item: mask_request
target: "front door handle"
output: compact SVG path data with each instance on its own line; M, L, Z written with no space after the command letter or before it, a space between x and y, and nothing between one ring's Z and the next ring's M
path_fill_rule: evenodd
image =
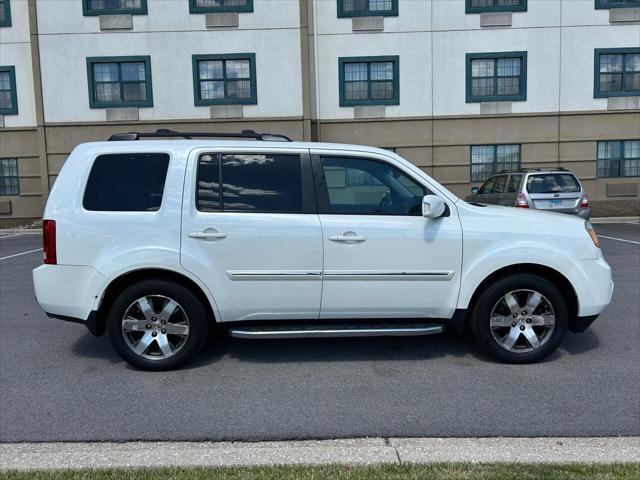
M357 235L353 232L349 231L341 235L332 235L328 237L330 241L340 242L347 243L360 243L366 241L366 237Z
M218 232L214 229L207 229L202 232L192 232L188 234L188 237L196 239L208 240L223 239L228 236L224 233Z

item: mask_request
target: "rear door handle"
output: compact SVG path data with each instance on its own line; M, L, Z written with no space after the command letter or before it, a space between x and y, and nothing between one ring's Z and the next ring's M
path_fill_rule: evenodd
M188 237L196 239L208 240L223 239L228 236L224 233L213 231L209 231L205 230L204 232L192 232L188 234Z
M330 241L349 243L360 243L366 241L366 237L362 236L359 236L352 232L347 232L342 235L332 235L328 237Z

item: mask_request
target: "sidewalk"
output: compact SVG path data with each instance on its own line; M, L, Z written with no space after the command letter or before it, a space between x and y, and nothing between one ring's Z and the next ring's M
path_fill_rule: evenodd
M278 465L321 465L336 464L363 465L417 463L499 463L556 464L579 463L600 464L640 462L640 437L608 437L600 438L376 438L326 440L255 442L177 442L11 443L0 444L0 470L63 469L152 467L216 467Z

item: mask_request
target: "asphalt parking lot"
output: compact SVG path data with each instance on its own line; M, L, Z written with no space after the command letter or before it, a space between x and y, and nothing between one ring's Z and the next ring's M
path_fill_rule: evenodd
M5 235L0 241L0 441L163 440L260 440L356 437L523 436L599 436L640 435L640 225L634 224L596 225L606 257L613 269L616 286L612 304L585 334L569 334L558 351L541 364L517 366L498 364L483 356L467 339L450 336L391 338L256 341L214 337L199 357L186 368L175 372L151 373L134 370L118 358L106 337L94 338L83 326L46 318L35 301L31 281L31 269L41 263L40 234Z

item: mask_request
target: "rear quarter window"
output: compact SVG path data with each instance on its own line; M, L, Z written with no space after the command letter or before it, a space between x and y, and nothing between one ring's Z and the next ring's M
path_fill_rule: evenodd
M86 210L93 211L158 211L161 205L170 158L168 154L160 153L126 153L124 154L106 154L96 157L90 172L83 199L83 205Z
M550 174L538 174L530 175L527 180L527 191L534 194L555 193L566 193L579 192L581 188L579 183L575 176L569 173L552 173Z

